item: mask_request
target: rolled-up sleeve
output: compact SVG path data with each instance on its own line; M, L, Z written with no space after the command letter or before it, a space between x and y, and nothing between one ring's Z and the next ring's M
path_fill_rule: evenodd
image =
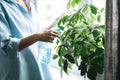
M12 36L12 32L11 32L9 24L6 18L6 16L1 7L0 8L0 47L5 53L11 55L9 54L13 54L17 53L17 52L19 48L20 39L13 37Z

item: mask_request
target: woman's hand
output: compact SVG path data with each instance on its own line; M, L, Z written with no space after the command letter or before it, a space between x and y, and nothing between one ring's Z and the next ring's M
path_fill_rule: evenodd
M19 47L19 51L23 50L24 48L28 47L34 43L38 41L51 42L52 43L55 37L60 37L60 34L54 31L50 30L46 31L41 33L33 34L27 37L21 39Z
M55 37L60 37L60 34L59 33L52 30L49 30L42 33L38 33L37 35L38 37L38 41L51 42L52 43Z

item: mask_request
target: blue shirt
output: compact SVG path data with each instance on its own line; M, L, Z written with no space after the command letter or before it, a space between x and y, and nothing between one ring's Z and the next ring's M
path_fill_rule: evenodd
M14 0L0 0L0 80L43 80L43 73L41 69L41 67L38 63L37 59L38 51L37 43L36 43L25 49L21 51L18 51L20 42L21 39L32 34L37 32L36 13L34 5L34 3L30 2L30 12L26 12L26 11L22 6L22 5Z

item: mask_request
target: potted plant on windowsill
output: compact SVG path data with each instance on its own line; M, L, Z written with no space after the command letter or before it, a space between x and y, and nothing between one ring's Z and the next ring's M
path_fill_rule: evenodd
M101 23L102 17L104 13L104 8L103 8L99 10L96 6L88 4L85 4L84 6L77 10L75 10L73 9L71 13L71 11L62 16L59 20L57 24L57 25L61 31L61 35L60 39L57 40L57 44L56 49L57 54L54 54L53 59L58 59L58 63L61 68L61 70L64 70L67 74L69 73L69 69L72 69L72 65L74 64L78 67L78 71L80 71L81 76L86 76L91 80L96 80L96 77L98 73L101 74L103 73L104 65L104 31L105 26L104 23ZM74 0L70 0L68 3L69 8L72 5L74 8L75 4L77 4L80 2L73 3L71 2L76 0Z

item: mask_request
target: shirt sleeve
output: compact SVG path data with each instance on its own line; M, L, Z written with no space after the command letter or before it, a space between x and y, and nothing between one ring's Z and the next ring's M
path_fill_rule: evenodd
M11 32L9 24L7 20L4 12L2 8L1 7L0 5L0 47L6 54L10 54L11 55L17 53L17 52L19 48L20 39L16 38L13 38Z

